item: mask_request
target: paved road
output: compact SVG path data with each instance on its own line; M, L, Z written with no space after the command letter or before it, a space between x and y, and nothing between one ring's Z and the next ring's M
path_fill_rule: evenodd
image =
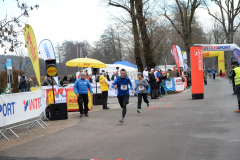
M180 94L169 95L160 100L150 100L150 108L144 107L141 114L136 113L136 98L131 99L128 109L124 124L119 124L118 120L121 116L121 109L111 109L107 111L91 112L89 118L83 117L79 124L47 136L42 137L12 148L0 152L0 156L15 157L32 157L47 158L60 157L64 159L89 159L93 158L104 159L113 159L148 160L239 160L240 138L240 114L233 112L237 107L236 96L232 95L232 89L227 79L217 78L215 82L208 78L208 86L205 86L205 98L202 100L191 100L191 91L187 90Z

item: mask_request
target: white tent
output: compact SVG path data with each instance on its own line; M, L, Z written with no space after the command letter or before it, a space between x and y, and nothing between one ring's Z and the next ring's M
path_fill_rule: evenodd
M119 67L118 71L120 72L120 70L124 68L127 72L128 77L132 80L136 80L137 78L138 69L136 68L131 67L122 65L120 64L106 64L107 67L105 68L100 68L99 71L101 73L103 69L106 73L107 71L110 78L111 78L114 72L115 74L117 70L116 67ZM84 70L88 70L88 74L92 74L92 72L91 68L87 68Z

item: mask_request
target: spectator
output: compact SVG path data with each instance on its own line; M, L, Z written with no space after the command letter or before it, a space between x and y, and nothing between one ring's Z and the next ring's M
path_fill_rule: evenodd
M107 72L106 70L107 80L110 81L110 78L108 74L108 70Z
M102 70L100 74L101 75L103 75L105 72L105 70Z
M161 84L160 78L161 74L159 72L161 69L158 67L156 67L156 72L155 70L154 74L157 84L157 89L159 97L160 97L161 93L160 95L160 82Z
M149 81L149 76L146 64L144 67L143 75L144 79L147 79L145 80Z
M107 107L108 93L108 92L110 84L108 80L107 79L107 73L103 73L100 77L99 79L100 83L100 87L103 97L102 99L103 109L110 109Z
M26 84L27 77L25 77L25 73L23 71L22 76L20 79L20 87L22 91L22 92L26 92L27 90L27 86L28 88L27 82Z
M88 113L88 100L89 102L88 95L88 89L89 89L92 96L93 96L93 91L91 86L88 80L85 79L85 73L81 73L81 78L77 79L74 85L74 91L78 98L78 103L79 107L80 117L84 117L83 116L85 112L85 116L87 117L89 116ZM83 108L83 101L84 103L84 111Z
M72 76L69 81L71 83L75 83L76 79L75 75L72 75Z
M43 83L43 86L48 86L52 85L51 77L47 77L47 79L46 77Z
M157 87L156 80L154 74L154 69L152 68L150 73L149 74L149 82L151 90L151 94L150 92L151 96L152 100L154 98L153 95L154 94L156 93L156 85Z
M94 83L93 82L92 74L89 75L90 83Z
M30 75L29 74L27 81L26 80L27 86L27 91L31 91L30 90L33 85L32 80Z
M114 81L118 76L118 71L116 71L116 74L114 71L111 79L112 80Z
M222 69L220 69L220 75L222 78Z
M160 80L161 90L161 94L165 95L166 94L164 89L165 83L165 81L167 78L166 72L162 72L161 77L160 75L160 79L159 82Z
M187 70L187 85L189 89L191 85L191 72L189 68Z
M63 80L63 84L69 84L67 77L68 76L64 76Z
M178 71L177 73L177 77L182 77L183 75L183 67L180 67L180 76Z

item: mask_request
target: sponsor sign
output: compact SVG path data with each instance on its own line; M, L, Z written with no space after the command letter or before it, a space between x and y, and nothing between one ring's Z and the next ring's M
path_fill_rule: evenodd
M43 108L43 103L42 92L40 89L39 91L29 92L19 93L7 95L1 95L0 98L0 127L1 127L13 124L19 122L23 121L40 116L42 112Z
M176 77L175 79L174 77L175 89L176 93L177 92L185 90L184 89L184 84L181 77Z
M57 71L56 67L52 66L50 66L47 70L47 72L48 76L52 77L57 75Z
M175 61L178 71L179 75L181 75L180 72L179 63L179 59L177 49L175 44L172 45L172 51L171 49L172 54L174 57Z
M238 61L239 64L240 62L240 50L238 49L234 49L232 53L234 59Z
M38 51L35 37L32 27L28 24L27 23L24 29L24 35L25 41L28 51L29 55L31 59L32 64L40 87L41 87L40 73L39 60L38 55Z

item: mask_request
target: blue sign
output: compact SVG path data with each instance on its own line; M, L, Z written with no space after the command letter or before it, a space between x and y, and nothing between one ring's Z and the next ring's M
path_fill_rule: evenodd
M175 87L174 78L171 78L171 81L167 80L165 80L164 90L167 91L175 91Z
M238 61L239 65L240 63L240 50L236 49L234 49L232 53L234 59Z
M12 60L11 59L7 59L6 68L8 69L12 69Z

